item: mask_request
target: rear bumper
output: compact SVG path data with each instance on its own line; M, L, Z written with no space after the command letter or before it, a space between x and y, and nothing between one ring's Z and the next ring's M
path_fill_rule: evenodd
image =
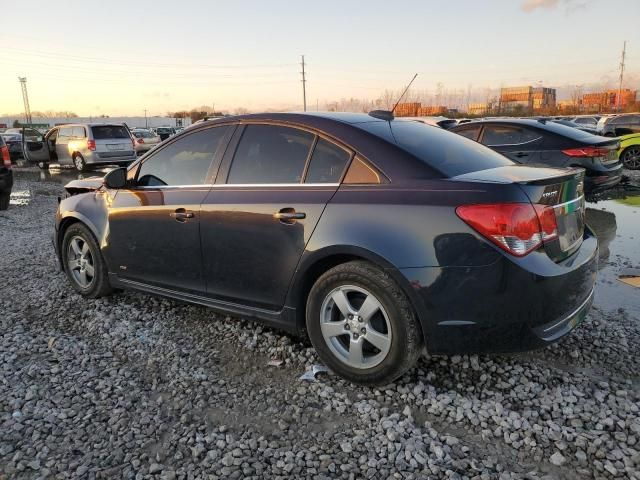
M598 245L595 236L586 228L583 244L574 254L561 262L555 263L541 250L519 259L504 255L494 264L478 267L434 267L402 269L401 272L412 287L411 297L422 325L428 350L432 353L454 354L459 353L510 352L531 350L543 347L558 340L575 328L584 319L591 305L597 270Z
M119 155L115 155L112 153L106 153L94 152L90 155L84 157L87 164L95 164L99 163L106 164L123 163L135 161L137 158L135 151L129 151L125 154Z

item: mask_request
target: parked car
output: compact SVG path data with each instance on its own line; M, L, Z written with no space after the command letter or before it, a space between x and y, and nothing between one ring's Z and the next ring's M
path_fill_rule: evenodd
M149 130L143 129L132 129L131 132L135 139L135 151L138 156L156 147L161 141L160 136Z
M640 169L640 133L630 134L619 137L620 145L618 152L620 160L626 168L633 170Z
M162 142L163 141L172 136L176 134L175 128L171 127L157 127L152 130L161 138Z
M0 136L4 141L4 143L7 147L12 161L19 160L22 156L22 135L15 133L2 133Z
M85 297L97 298L119 288L131 288L208 306L223 312L261 319L270 325L309 336L323 363L352 382L385 386L411 368L425 345L430 353L449 353L524 350L548 345L566 335L583 319L591 304L597 266L597 239L584 223L583 169L530 168L516 163L475 142L420 122L386 121L370 115L345 113L289 114L280 113L230 117L189 128L126 168L114 169L103 178L77 180L65 185L71 195L60 202L56 216L54 241L58 258L72 286Z
M0 165L0 210L6 210L9 206L10 196L13 183L13 176L11 160L9 150L1 135L0 138L0 157L2 161Z
M591 128L596 129L598 121L601 117L596 115L592 116L586 116L582 115L580 116L576 116L564 117L564 119L574 122L582 126Z
M608 139L590 134L577 129L558 124L553 121L528 119L506 119L482 120L456 127L452 131L483 144L519 163L557 167L581 167L586 169L585 188L586 192L613 186L620 182L622 175L622 164L618 161L617 150L620 143L615 139Z
M23 149L25 157L28 161L38 164L41 168L45 168L51 163L56 162L62 165L74 165L78 171L83 171L90 166L109 164L128 164L136 159L136 155L134 141L127 127L122 124L69 124L53 128L40 140L24 142Z
M619 136L634 133L640 133L640 114L619 114L621 115L605 116L600 119L597 125L597 129L600 135L611 137Z
M589 133L593 135L599 135L596 129L592 127L584 126L586 125L579 124L573 121L562 119L554 119L553 122L570 127L579 129L580 130Z

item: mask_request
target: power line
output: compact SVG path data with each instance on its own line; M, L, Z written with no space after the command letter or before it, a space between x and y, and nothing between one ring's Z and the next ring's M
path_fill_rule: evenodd
M302 60L301 64L302 68L301 74L302 74L303 99L303 108L306 113L307 108L306 101L306 85L305 66L305 62L304 55L303 55L301 56Z

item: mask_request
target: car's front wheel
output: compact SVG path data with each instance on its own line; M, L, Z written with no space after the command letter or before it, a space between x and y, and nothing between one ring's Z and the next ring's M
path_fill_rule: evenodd
M640 169L640 145L636 145L626 148L620 157L625 167L629 169L634 170Z
M109 283L107 267L102 257L96 240L88 228L80 223L74 223L65 232L61 246L62 260L65 272L75 290L86 297L97 298L109 294L112 290Z
M333 371L352 382L365 385L384 385L392 382L414 366L422 348L422 336L415 316L407 298L396 283L386 272L365 261L354 261L339 265L324 273L313 286L307 299L306 324L311 341L322 361Z

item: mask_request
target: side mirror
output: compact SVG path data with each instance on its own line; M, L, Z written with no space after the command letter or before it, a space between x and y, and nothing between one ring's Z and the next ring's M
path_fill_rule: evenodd
M123 167L119 167L121 168L116 168L107 173L104 178L104 183L107 188L114 189L118 189L123 188L127 186L127 169Z

